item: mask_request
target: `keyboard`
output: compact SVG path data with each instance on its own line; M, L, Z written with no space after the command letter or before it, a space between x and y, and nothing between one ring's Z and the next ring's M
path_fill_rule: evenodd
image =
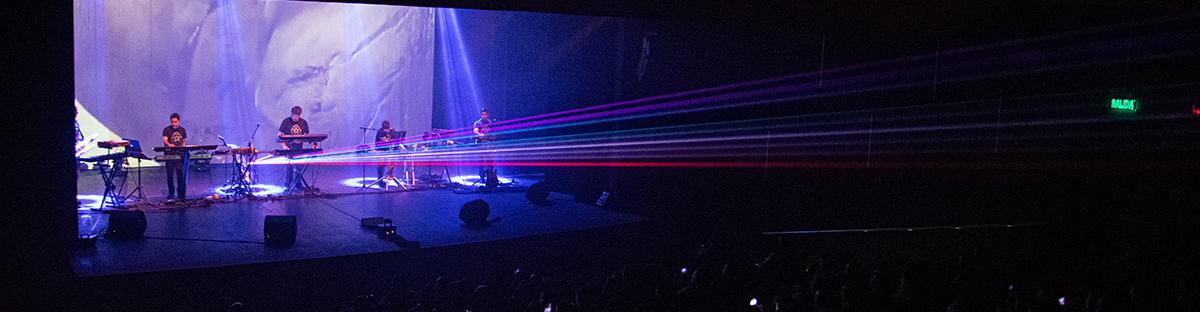
M316 142L321 142L327 138L327 134L305 134L303 135L283 135L279 137L281 141L289 142L291 144L299 143Z
M130 142L126 140L109 140L105 141L101 141L97 142L97 147L108 149L119 147L125 147L130 145Z
M108 160L121 159L129 156L128 153L122 152L120 153L115 153L95 156L89 157L85 157L79 158L79 161L86 162L99 162Z
M215 150L217 147L217 145L190 145L188 146L170 147L162 146L152 148L156 152L165 152L163 153L172 152L186 151L209 150Z
M154 157L154 161L165 161L180 160L182 159L182 155L159 155ZM211 159L213 155L207 154L197 154L189 156L189 160L200 160Z
M284 150L275 150L272 155L279 156L290 156L309 153L318 152L322 151L322 149L298 149Z

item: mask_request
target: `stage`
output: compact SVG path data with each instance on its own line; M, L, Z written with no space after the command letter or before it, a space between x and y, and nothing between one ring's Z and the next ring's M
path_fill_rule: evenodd
M360 220L365 217L392 218L398 236L426 248L491 241L603 227L645 221L643 217L588 204L577 203L568 195L551 193L548 205L533 205L526 198L525 188L541 180L540 172L531 168L500 168L498 175L502 184L495 192L480 192L479 176L455 176L456 172L477 172L479 168L417 168L419 175L440 172L453 178L402 187L392 186L388 191L375 187L363 189L361 184L377 180L375 166L310 166L305 179L320 192L282 192L284 166L261 166L256 169L255 198L233 201L227 195L218 195L216 199L204 199L223 189L232 171L230 164L213 164L205 171L193 171L189 174L188 201L184 203L167 203L165 175L163 167L144 167L141 173L141 198L135 197L123 202L121 210L139 210L145 213L147 225L143 238L125 241L105 239L80 240L95 245L76 249L71 261L77 277L186 269L330 257L396 251L405 248L377 236L373 229L361 227ZM86 238L103 233L112 207L97 210L105 184L95 170L81 171L79 182L79 233ZM290 248L264 245L263 229L264 217L269 215L296 215L297 241ZM491 224L485 227L466 226L458 217L463 204L480 198L489 204ZM113 180L124 197L136 193L138 168L128 168Z

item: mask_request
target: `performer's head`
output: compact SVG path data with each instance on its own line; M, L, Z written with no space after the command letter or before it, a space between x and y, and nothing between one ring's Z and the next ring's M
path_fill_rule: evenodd
M481 120L482 120L486 121L488 118L488 113L486 109L481 109L480 112Z
M180 116L178 113L172 113L170 116L170 121L171 127L176 128L178 128L179 124Z
M382 123L381 128L383 129L387 129L391 128L390 125L389 121L385 120Z
M291 110L292 117L293 121L298 121L300 116L302 112L302 110L300 106L294 106Z

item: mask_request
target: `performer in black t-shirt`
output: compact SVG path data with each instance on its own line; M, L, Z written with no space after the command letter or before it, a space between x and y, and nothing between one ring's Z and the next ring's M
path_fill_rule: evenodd
M386 120L382 122L381 127L377 132L375 139L375 142L387 141L389 140L396 139L396 134L394 129L390 127L390 122ZM381 179L378 183L381 187L387 182L381 178L384 178L385 170L388 164L380 164L377 170L379 179Z
M477 136L476 141L485 141L490 132L490 124L493 120L488 119L488 114L486 109L481 109L480 113L481 117L480 119L474 122L473 129L474 132Z
M178 199L186 199L186 184L187 174L186 167L182 159L178 160L171 160L165 161L165 166L167 173L168 194L167 199L170 200L176 198L174 194L178 193ZM179 125L180 116L177 112L170 115L170 126L163 128L163 146L174 147L184 146L187 135L186 130ZM175 152L167 152L173 155L181 153Z
M294 106L291 110L292 116L284 119L281 123L278 136L281 138L284 135L296 135L309 134L309 129L307 121L300 117L302 110L300 106ZM286 185L290 188L295 178L295 167L289 163L285 169L286 173ZM281 145L285 150L298 149L304 149L304 143L293 143L280 140ZM310 142L310 146L314 149L316 148L315 142Z
M486 148L489 143L491 142L493 137L490 133L490 123L494 121L488 118L488 113L485 108L480 110L481 118L474 122L473 131L477 136L476 141ZM492 155L488 152L481 154L481 163L486 164L480 167L480 182L484 183L488 177L489 174L493 172L492 161Z
M307 121L300 117L302 110L299 106L296 106L291 109L292 116L284 119L281 123L278 136L289 135L296 135L309 134L309 129ZM297 143L290 144L281 140L280 142L284 150L285 149L303 149L303 143ZM315 142L310 142L311 147L314 149L316 148Z

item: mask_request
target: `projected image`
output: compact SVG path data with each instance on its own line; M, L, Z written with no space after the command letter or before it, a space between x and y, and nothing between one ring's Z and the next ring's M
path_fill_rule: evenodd
M374 128L387 119L395 129L418 133L430 128L433 77L434 11L429 8L277 1L221 0L213 1L83 0L75 2L75 89L82 120L95 120L87 124L81 122L81 131L115 137L96 140L132 138L156 147L172 112L181 114L181 125L187 129L189 145L222 144L221 137L228 143L244 146L253 139L255 147L266 150L281 148L275 141L281 121L290 116L292 106L300 106L313 134L328 134L322 148L342 147L373 139L359 127Z

